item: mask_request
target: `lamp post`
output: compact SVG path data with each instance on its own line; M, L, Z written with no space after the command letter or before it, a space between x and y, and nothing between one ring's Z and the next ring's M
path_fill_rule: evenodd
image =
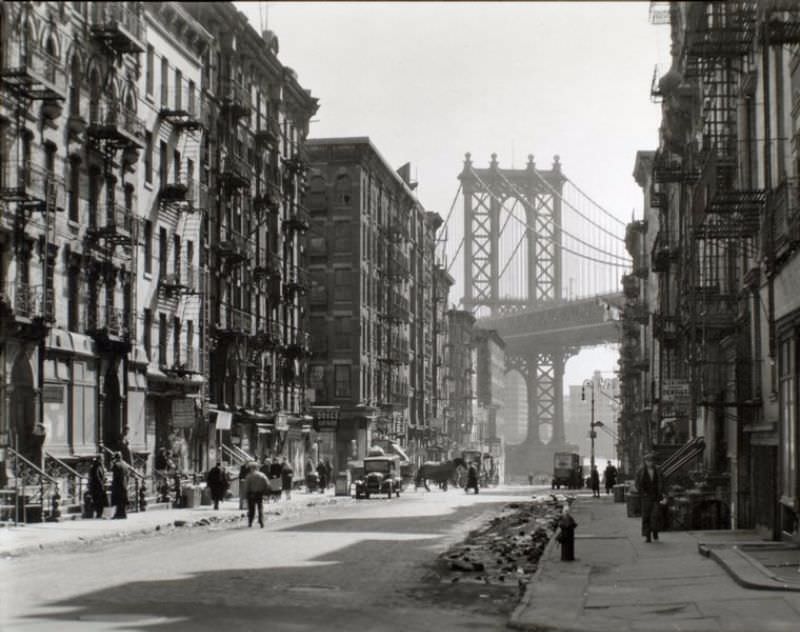
M582 401L585 401L585 390L587 386L591 388L590 415L590 468L590 474L594 470L595 464L595 418L595 379L589 380L588 379L583 382L581 394Z
M599 387L601 390L603 386L603 380L596 375L591 379L585 379L582 385L581 399L585 401L585 390L587 387L591 388L591 398L590 403L591 407L590 414L590 474L594 470L595 464L595 445L596 433L595 428L604 426L603 421L595 421L595 389Z

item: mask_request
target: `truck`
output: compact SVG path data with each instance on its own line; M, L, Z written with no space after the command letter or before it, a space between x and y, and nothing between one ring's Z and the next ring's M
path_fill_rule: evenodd
M566 452L558 452L554 454L554 460L552 484L552 489L559 489L562 485L570 489L580 489L583 485L583 480L581 458L579 454Z

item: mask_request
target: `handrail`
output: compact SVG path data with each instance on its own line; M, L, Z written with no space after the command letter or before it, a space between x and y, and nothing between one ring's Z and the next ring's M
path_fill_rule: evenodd
M249 459L244 459L243 457L228 446L224 444L220 444L221 450L223 453L227 453L231 458L231 459L235 461L239 464L243 464Z
M54 456L48 452L45 452L45 457L49 458L57 462L60 466L66 470L72 475L87 481L88 477L78 472L71 467L60 459Z
M8 449L9 453L17 459L21 460L35 471L41 476L47 479L50 483L54 484L58 484L57 480L49 475L43 470L38 466L29 460L13 448L12 449L9 445Z
M230 447L232 447L234 451L235 451L242 456L241 457L247 461L251 461L255 460L253 456L252 456L242 449L237 446L234 445Z
M703 437L696 437L682 446L666 459L661 468L663 477L667 478L691 461L702 455L705 445Z
M131 463L128 463L129 467L129 471L137 478L142 479L140 480L145 480L145 475L139 473ZM115 455L115 451L111 450L107 446L103 445L101 448L111 456Z

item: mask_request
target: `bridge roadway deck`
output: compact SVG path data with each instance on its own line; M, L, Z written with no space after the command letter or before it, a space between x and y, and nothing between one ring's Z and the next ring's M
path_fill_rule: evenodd
M624 299L621 293L575 300L548 303L532 308L479 319L477 323L481 328L496 329L508 347L520 353L557 346L578 347L617 342L619 338L618 321L612 318L610 313L611 307L621 307Z

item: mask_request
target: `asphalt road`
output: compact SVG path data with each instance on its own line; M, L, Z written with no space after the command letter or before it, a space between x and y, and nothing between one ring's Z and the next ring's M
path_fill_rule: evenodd
M266 529L228 526L138 539L71 553L48 553L0 562L0 630L8 631L181 630L234 632L239 630L302 631L486 631L503 629L516 600L516 588L451 582L438 574L437 556L512 500L530 496L530 488L510 488L467 495L461 490L404 493L400 498L363 500L358 503L309 508L298 516L268 519Z

